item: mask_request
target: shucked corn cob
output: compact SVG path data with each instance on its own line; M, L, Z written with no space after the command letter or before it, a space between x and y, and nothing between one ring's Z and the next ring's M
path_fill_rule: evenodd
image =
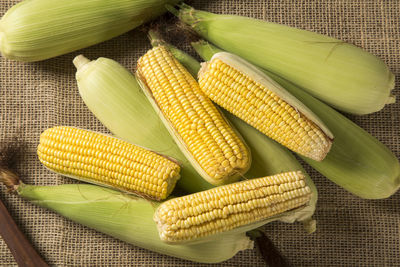
M294 151L317 161L322 161L329 151L332 144L333 135L311 111L279 85L263 73L246 61L232 54L222 52L215 54L208 63L204 64L199 73L199 83L201 90L216 103L273 139Z
M37 151L40 161L48 168L64 175L88 182L112 187L142 195L158 200L164 199L170 194L179 178L180 167L177 163L161 155L110 136L71 127L55 127L46 130L41 134L40 141Z
M161 239L166 242L175 243L190 241L227 231L243 226L259 222L286 211L296 208L305 204L311 199L311 190L305 183L303 174L300 171L283 173L272 176L248 180L218 187L205 191L172 199L161 204L156 211L154 218L157 224Z
M238 180L249 168L251 161L249 150L238 134L229 124L220 112L200 89L198 83L190 74L172 55L164 46L156 46L139 59L137 69L137 76L144 91L167 127L184 153L190 160L198 172L208 181L214 185L218 185Z

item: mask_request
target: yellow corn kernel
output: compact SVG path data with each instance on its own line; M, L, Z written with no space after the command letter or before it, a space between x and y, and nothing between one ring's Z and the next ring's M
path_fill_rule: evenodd
M202 91L216 103L233 114L254 127L269 137L280 143L293 151L315 160L320 161L324 158L330 149L332 141L317 124L307 117L300 111L296 107L291 105L267 87L266 83L261 83L252 79L249 75L239 70L225 62L219 58L214 58L202 68L199 74L199 84Z
M295 172L288 172L266 177L248 180L218 187L205 191L172 199L161 204L154 215L161 239L166 242L175 243L191 241L264 220L270 217L306 204L311 198L311 189L306 185L303 173L299 171Z
M139 80L146 86L145 91L151 94L151 98L156 104L170 131L185 154L189 158L193 165L204 178L212 184L217 185L237 180L248 170L251 160L249 151L242 139L229 124L207 96L201 91L197 82L190 74L172 55L164 46L157 46L140 58L138 62L137 73Z
M179 177L180 168L178 164L161 155L116 138L98 133L72 127L61 126L48 129L41 134L40 139L40 143L37 149L37 153L41 162L48 168L58 173L91 183L100 184L141 195L154 199L159 200L165 199L170 193L174 187Z

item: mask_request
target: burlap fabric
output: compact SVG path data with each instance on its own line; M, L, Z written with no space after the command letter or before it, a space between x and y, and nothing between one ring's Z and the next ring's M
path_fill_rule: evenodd
M92 59L102 56L114 59L131 69L136 61L150 46L144 33L136 30L112 40L84 50L42 62L26 64L0 59L0 142L7 142L19 129L28 149L18 167L23 179L28 183L47 185L70 183L74 181L51 173L40 164L35 153L40 133L47 128L56 125L72 125L102 132L109 132L89 111L79 96L74 77L75 70L71 62L74 56L81 52ZM374 201L360 199L340 188L307 166L307 170L319 188L319 202L315 217L318 221L318 231L311 235L305 234L299 225L289 225L281 223L273 223L265 226L266 232L293 266L400 266L400 192L385 200ZM399 79L400 72L400 19L400 0L266 0L262 1L228 0L213 1L199 0L194 3L195 7L219 13L239 14L289 25L329 35L358 45L380 57L387 63ZM157 254L122 242L69 221L53 213L37 207L17 197L8 195L2 187L1 197L20 227L48 263L54 266L206 266ZM400 104L396 103L375 114L361 117L351 116L350 118L384 143L399 157L400 153ZM218 266L264 266L258 250L247 250ZM0 238L0 266L16 265L4 242ZM1 15L18 0L0 0L0 11ZM395 94L399 94L398 86Z

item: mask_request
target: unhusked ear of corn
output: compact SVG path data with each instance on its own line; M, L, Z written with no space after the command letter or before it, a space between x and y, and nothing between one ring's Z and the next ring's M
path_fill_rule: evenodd
M297 98L305 104L322 119L333 133L335 138L331 151L323 161L319 162L303 157L304 160L311 166L329 179L350 192L362 198L373 199L380 199L389 197L395 193L400 187L400 163L396 156L383 144L367 132L350 120L329 106L313 97L294 84L266 70L262 70ZM204 40L191 44L200 56L205 60L210 60L214 54L223 51Z
M217 104L248 123L266 135L292 150L317 161L322 161L329 151L332 144L333 135L317 116L313 114L310 110L278 84L251 64L237 56L225 52L221 52L214 55L199 71L199 83L201 90Z
M183 152L203 178L212 184L219 185L238 180L248 169L251 163L250 152L239 134L232 128L224 117L207 96L201 91L197 82L190 74L172 55L165 46L156 46L139 59L137 67L137 77L146 95Z
M272 176L248 180L218 187L205 191L172 199L162 203L156 211L154 217L162 240L171 243L178 243L192 241L213 235L260 222L283 212L305 205L311 199L311 189L305 184L304 175L300 172L288 172Z
M57 56L99 43L115 37L128 31L162 14L165 10L165 4L173 4L179 2L175 0L52 0L25 0L13 6L2 18L0 22L0 50L4 57L21 61L38 61Z
M182 3L179 10L170 9L185 23L191 26L200 36L228 52L234 53L258 66L294 83L315 97L336 108L349 113L360 114L366 114L378 111L387 104L395 102L395 97L390 93L394 88L395 76L381 59L356 46L328 36L266 21L258 20L246 17L223 14L216 14L195 9Z
M60 174L88 182L107 186L130 192L150 198L158 200L164 199L170 194L179 178L180 167L176 162L163 156L135 145L126 142L113 137L93 132L72 127L60 126L48 129L41 134L40 141L37 151L40 160L46 167Z

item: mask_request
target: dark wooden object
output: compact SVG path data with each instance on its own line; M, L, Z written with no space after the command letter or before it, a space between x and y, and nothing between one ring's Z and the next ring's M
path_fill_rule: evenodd
M44 267L48 266L47 264L36 251L32 246L25 236L18 227L5 206L1 200L0 203L0 234L12 253L19 267Z

